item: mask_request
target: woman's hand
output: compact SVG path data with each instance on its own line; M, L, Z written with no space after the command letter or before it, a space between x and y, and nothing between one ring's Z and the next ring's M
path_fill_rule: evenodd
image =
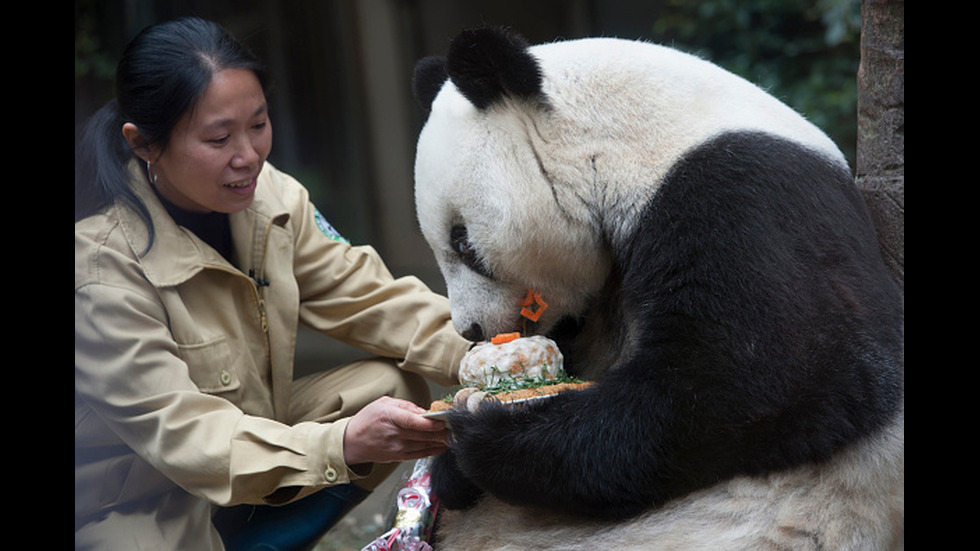
M383 396L366 406L350 419L344 437L344 454L347 465L375 462L382 463L418 459L441 453L447 449L449 434L444 422L420 416L425 410L408 401Z

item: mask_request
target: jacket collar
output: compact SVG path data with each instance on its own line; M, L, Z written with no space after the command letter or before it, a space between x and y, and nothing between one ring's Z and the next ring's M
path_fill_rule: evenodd
M262 168L253 203L246 210L229 216L234 247L234 257L231 262L191 232L175 223L146 180L141 164L134 161L129 164L130 187L148 210L155 232L153 246L143 255L149 236L146 225L136 212L127 206L117 204L121 226L128 242L142 264L147 279L157 287L180 285L205 268L216 268L243 273L262 265L266 237L272 225L284 226L289 218L288 212L279 198L269 189L268 180L269 164Z

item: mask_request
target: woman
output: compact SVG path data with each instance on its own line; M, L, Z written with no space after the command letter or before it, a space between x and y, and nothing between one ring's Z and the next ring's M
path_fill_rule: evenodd
M309 544L394 469L395 462L437 454L446 447L445 425L417 415L429 398L423 375L446 385L455 384L458 362L470 345L451 329L447 301L413 278L394 279L371 247L351 247L322 219L299 184L267 163L272 137L263 72L249 52L218 26L196 18L153 26L136 37L124 53L117 72L117 97L93 117L82 139L76 167L75 280L75 480L76 548L151 548L196 549L245 548L259 540L274 550ZM378 356L293 382L293 355L298 321ZM286 516L295 522L261 534L263 514Z

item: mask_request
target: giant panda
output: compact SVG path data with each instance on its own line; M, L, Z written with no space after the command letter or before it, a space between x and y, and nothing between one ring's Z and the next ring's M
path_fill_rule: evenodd
M564 353L567 371L596 382L595 386L515 408L492 406L450 414L451 446L432 463L433 492L441 502L437 549L883 549L904 545L904 300L880 257L876 235L843 154L822 131L762 89L696 56L646 42L599 37L533 45L510 31L482 28L464 31L452 41L445 56L423 58L416 66L413 89L427 116L418 138L415 167L415 198L419 224L446 282L455 328L474 342L514 330L554 337ZM531 288L549 305L535 323L521 318L518 303Z

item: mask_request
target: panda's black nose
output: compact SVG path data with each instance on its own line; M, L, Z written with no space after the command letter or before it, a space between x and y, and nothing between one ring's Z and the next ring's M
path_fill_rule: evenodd
M485 340L485 336L482 328L478 323L473 323L470 327L462 332L462 336L468 340L475 342L480 342Z

